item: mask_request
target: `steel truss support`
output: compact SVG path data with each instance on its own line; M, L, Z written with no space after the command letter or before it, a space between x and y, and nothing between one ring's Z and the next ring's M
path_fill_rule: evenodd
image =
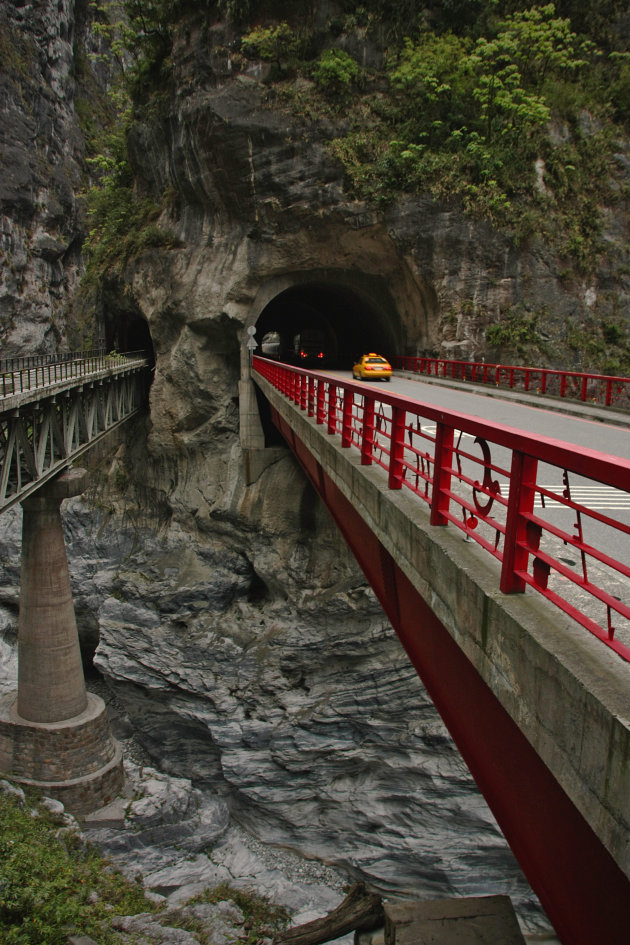
M14 409L0 414L0 512L25 498L37 488L70 464L97 441L135 414L142 406L145 381L142 371L105 377L49 396L44 391L39 399L25 403Z

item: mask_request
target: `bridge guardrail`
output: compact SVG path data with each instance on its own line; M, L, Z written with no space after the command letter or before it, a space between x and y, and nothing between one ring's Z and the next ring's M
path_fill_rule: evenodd
M255 356L252 367L296 406L341 439L341 447L358 449L362 465L378 464L387 473L389 489L407 489L427 506L432 526L453 525L495 559L499 566L498 584L503 593L523 592L527 586L539 593L630 663L630 544L630 461L457 412L429 406L400 396ZM609 507L629 511L614 518Z
M551 396L606 406L614 406L621 410L630 411L630 378L625 377L566 371L558 369L496 364L481 362L453 360L424 356L406 356L398 355L391 358L393 366L429 377L454 380L509 389L522 390L529 393Z
M7 358L0 358L0 374L9 373L26 369L57 363L61 363L79 359L85 359L103 356L107 353L104 347L88 349L77 352L69 352L44 355L33 355L19 356Z
M44 388L56 383L82 377L104 370L139 360L146 360L146 353L141 351L119 354L99 352L76 353L50 358L46 356L41 358L33 357L0 360L0 398L21 394Z

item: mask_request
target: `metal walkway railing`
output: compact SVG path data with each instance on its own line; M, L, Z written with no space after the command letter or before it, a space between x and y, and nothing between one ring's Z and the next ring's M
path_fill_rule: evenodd
M47 390L54 386L69 381L72 387L78 379L102 372L125 370L140 361L143 367L148 364L145 352L130 352L123 355L98 351L92 351L69 354L54 358L47 356L4 359L0 360L0 410L3 409L3 399L20 395L31 395L38 396L37 392Z
M390 489L406 489L428 509L430 525L453 525L498 562L497 583L503 593L536 590L629 662L630 656L630 461L429 405L327 376L254 356L253 369L273 384L285 397L333 435L341 436L341 446L359 451L362 465L377 464L383 468Z

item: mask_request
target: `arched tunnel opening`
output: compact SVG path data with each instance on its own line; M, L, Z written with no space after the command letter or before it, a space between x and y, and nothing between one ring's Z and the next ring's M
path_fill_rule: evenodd
M259 346L258 353L289 362L298 360L298 340L307 335L318 334L323 342L324 357L320 366L350 370L356 356L371 351L377 351L386 357L391 357L397 352L400 333L395 309L392 302L381 289L378 293L371 291L370 278L365 276L365 287L360 290L347 286L313 282L293 286L281 292L268 303L256 321L256 339ZM309 366L317 367L317 354L314 359L309 359ZM264 342L270 336L278 336L270 342ZM278 346L276 351L271 350L274 343Z
M296 276L294 284L276 294L262 309L256 323L257 354L312 369L332 369L350 372L357 358L364 353L377 352L389 359L400 350L400 319L382 278L352 272L333 279L314 280L312 276ZM271 421L268 404L255 388L266 444L275 447L283 442Z
M125 312L106 326L106 336L105 341L107 350L115 350L122 354L143 351L149 359L152 368L155 362L155 357L153 344L148 323L144 317L136 312Z
M145 402L148 403L149 393L154 374L155 358L155 351L148 323L146 319L136 311L129 310L122 312L118 312L115 317L111 317L105 322L104 345L107 352L115 351L121 354L137 353L142 352L148 358L149 368L145 373L144 396Z

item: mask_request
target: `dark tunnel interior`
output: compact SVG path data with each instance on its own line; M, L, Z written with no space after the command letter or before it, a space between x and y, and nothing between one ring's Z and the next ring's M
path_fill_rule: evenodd
M126 353L142 351L146 353L152 363L154 363L154 349L149 327L147 321L140 315L133 313L126 313L124 317L109 326L106 339L107 350L116 350L121 353Z
M391 303L378 304L366 285L366 293L347 287L317 283L307 283L286 290L275 297L263 310L256 324L257 353L289 362L298 362L310 367L326 367L351 370L355 357L373 350L389 358L397 352L396 333L392 318ZM314 356L300 362L299 349L307 349L310 342Z
M128 311L116 319L112 319L106 322L103 340L106 352L114 351L123 354L143 352L149 362L149 367L144 376L144 397L146 405L148 405L149 393L154 374L153 369L155 365L155 351L148 323L144 317L137 313Z

